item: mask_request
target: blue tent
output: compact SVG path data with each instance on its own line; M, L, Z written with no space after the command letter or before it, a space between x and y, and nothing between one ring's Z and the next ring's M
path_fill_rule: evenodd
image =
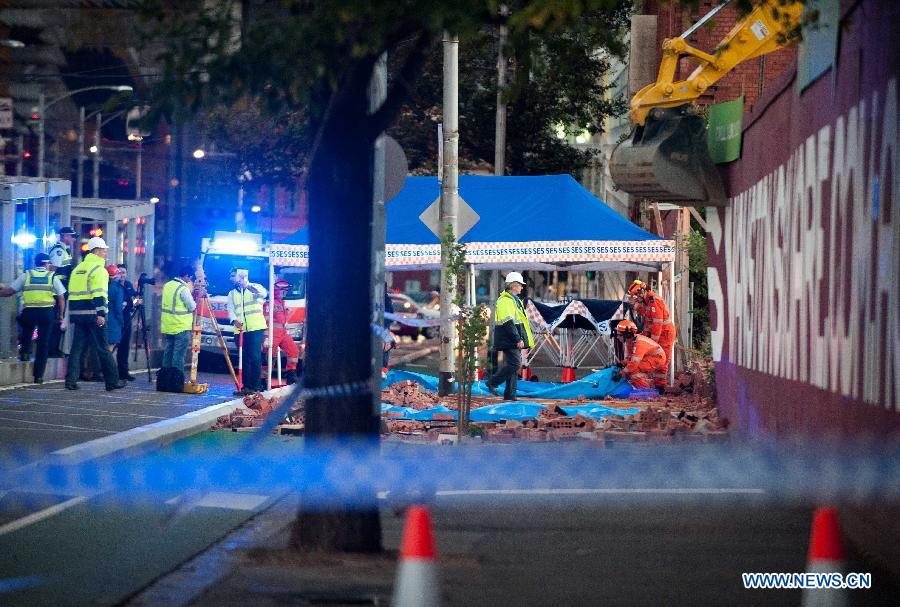
M480 217L474 226L462 235L461 242L467 243L467 260L482 269L585 270L626 270L643 271L660 269L660 264L674 259L674 243L660 238L640 228L608 207L569 175L506 177L463 175L459 177L459 196ZM402 191L387 204L386 268L391 269L440 268L440 241L422 221L421 216L440 196L440 185L436 177L408 177ZM302 253L308 243L308 228L303 228L279 245L272 246L275 264L305 265L306 257ZM289 262L302 256L303 262Z

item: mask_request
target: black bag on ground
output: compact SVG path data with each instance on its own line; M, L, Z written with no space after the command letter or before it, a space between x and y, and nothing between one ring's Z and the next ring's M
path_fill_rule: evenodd
M182 393L184 386L184 381L185 377L183 371L177 368L168 367L170 368L161 368L158 372L156 386L157 391L165 392Z

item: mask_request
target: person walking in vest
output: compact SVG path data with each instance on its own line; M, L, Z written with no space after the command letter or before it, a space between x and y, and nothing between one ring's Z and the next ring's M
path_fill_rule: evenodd
M63 296L65 289L60 278L48 269L49 255L40 252L34 259L34 268L21 275L9 286L0 288L0 296L9 297L21 292L23 308L17 319L22 329L22 338L20 348L20 360L26 361L30 358L34 331L37 327L38 334L33 371L34 384L42 384L48 356L51 331L53 326L61 322L65 304Z
M286 280L280 279L274 283L274 297L272 314L273 326L273 339L275 347L284 352L286 356L286 362L284 380L287 384L294 384L297 380L297 370L300 352L299 348L287 330L287 320L289 311L285 303L285 298L290 289L290 283ZM264 361L264 376L268 376L267 361L268 343L266 346L266 357ZM264 316L268 319L268 301L264 306ZM277 350L273 353L273 357L277 354Z
M106 317L108 313L108 291L109 275L104 264L108 255L108 246L101 237L92 237L87 244L89 252L81 263L76 266L71 274L69 282L69 315L74 333L65 382L65 388L71 390L79 389L77 382L81 370L82 354L85 349L96 354L99 359L107 392L126 386L126 382L119 379L115 362L107 347L106 330Z
M620 320L615 328L616 337L625 344L625 357L621 364L622 368L620 372L615 374L612 379L617 382L624 377L631 386L637 389L664 388L666 384L668 363L664 351L658 343L643 335L639 335L637 327L631 320Z
M662 347L665 352L667 361L672 360L675 337L675 327L670 317L669 311L663 299L642 282L637 280L632 283L629 291L635 306L636 312L641 316L643 324L643 335L651 339Z
M243 331L244 358L246 371L243 375L243 394L250 394L262 390L262 347L267 326L263 311L263 306L268 294L266 289L259 284L250 282L247 269L231 268L230 278L234 288L228 293L228 313L234 332L235 344L239 338L239 333Z
M522 303L519 297L525 285L524 279L519 272L510 272L505 279L507 287L500 295L497 301L494 317L494 331L491 350L504 354L503 364L486 381L486 386L491 395L500 396L497 388L501 383L506 382L503 398L515 402L518 371L522 362L522 350L531 349L534 345L533 334Z
M179 274L164 285L162 292L161 331L165 341L165 345L162 362L162 368L175 368L183 372L186 355L190 345L193 322L193 313L196 308L196 303L192 295L193 285L192 281L194 272L192 266L186 265L179 270Z
M63 286L67 289L69 277L73 267L71 249L76 240L76 234L74 228L66 226L58 230L58 240L48 251L50 268L60 280ZM61 323L53 323L50 332L50 344L49 349L51 357L59 357L63 355L60 346L62 335ZM57 307L56 311L58 316L63 317L64 313L64 307Z

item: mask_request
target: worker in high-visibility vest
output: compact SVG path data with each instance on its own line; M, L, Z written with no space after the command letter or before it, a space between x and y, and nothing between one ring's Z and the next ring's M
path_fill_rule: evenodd
M229 319L234 329L234 335L236 342L243 331L243 353L244 359L243 388L240 392L246 395L262 390L262 347L267 327L263 311L263 306L268 294L264 286L249 281L248 269L231 268L230 278L234 288L228 293L228 309Z
M178 275L167 282L164 286L162 292L161 315L161 332L164 338L165 344L162 362L162 368L175 368L183 372L185 360L190 344L193 325L193 313L196 308L196 302L192 296L194 271L191 266L187 265L180 269Z
M510 272L506 277L506 288L500 295L496 304L492 349L497 352L502 352L504 357L503 364L486 381L486 386L491 395L500 396L497 387L505 381L504 400L516 401L517 375L522 362L522 351L534 348L534 341L529 321L525 313L524 305L519 297L525 286L525 280L519 272Z
M637 312L642 317L642 334L659 344L665 352L668 361L672 360L674 344L676 335L675 326L670 316L669 310L662 298L641 281L635 280L628 291Z
M275 347L285 353L286 361L284 379L285 383L290 384L296 383L300 351L298 346L287 330L287 322L289 311L285 303L285 299L290 289L290 283L284 279L279 279L274 285L272 317L273 325L272 330ZM269 375L267 366L268 356L265 356L263 364L264 377ZM268 301L264 306L264 317L269 318ZM267 339L264 348L267 354L269 345ZM277 349L272 356L278 355Z
M615 328L616 337L625 343L625 359L620 363L621 371L613 376L613 380L618 381L623 377L636 389L662 388L666 385L668 364L664 352L659 344L643 335L638 334L637 326L631 320L620 320Z
M88 253L82 262L75 267L71 274L69 282L69 315L74 333L65 382L66 389L73 390L79 389L77 381L81 371L82 353L86 349L95 353L99 359L107 391L111 391L125 386L127 382L119 379L115 361L107 348L107 342L105 326L108 302L108 288L109 276L105 264L109 248L101 237L93 237L87 242Z
M23 273L8 287L4 286L0 287L0 296L7 297L22 293L22 310L17 320L22 329L19 357L23 362L30 359L34 331L37 329L38 334L33 371L34 384L42 384L49 350L49 341L53 325L62 321L62 315L65 304L63 296L65 289L60 279L48 267L50 258L47 254L39 253L34 257L34 268Z

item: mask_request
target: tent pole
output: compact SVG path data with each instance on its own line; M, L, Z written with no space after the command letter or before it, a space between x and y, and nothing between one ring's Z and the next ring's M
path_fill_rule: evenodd
M675 327L674 300L674 283L675 261L669 262L669 282L667 292L668 307L670 312L670 319ZM669 385L674 385L675 361L675 357L676 347L678 343L678 330L676 325L676 336L672 351L672 356L669 362Z
M269 285L268 300L269 304L268 333L268 355L267 378L267 390L272 390L272 368L274 343L274 266L270 257L269 270Z

